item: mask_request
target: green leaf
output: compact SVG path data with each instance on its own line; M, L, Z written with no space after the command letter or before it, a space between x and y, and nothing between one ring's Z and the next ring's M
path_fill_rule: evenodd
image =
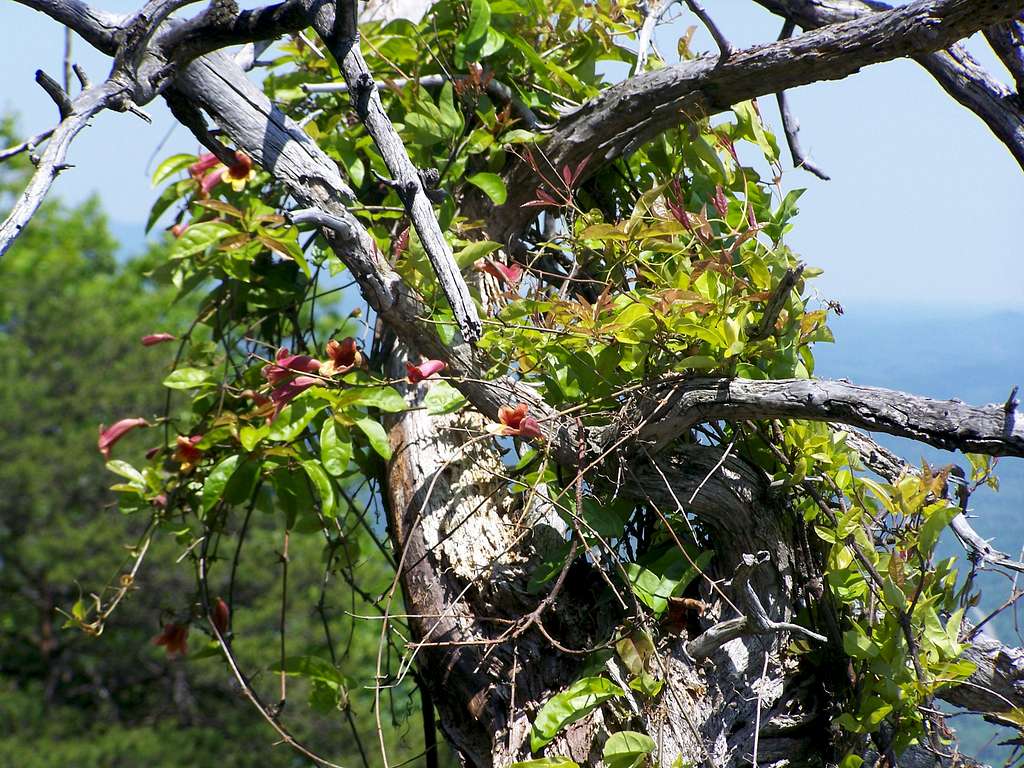
M960 511L959 507L943 504L937 504L934 509L930 506L926 512L927 518L920 528L918 538L918 550L926 556L932 553L942 532Z
M346 680L343 674L326 659L310 655L286 657L283 665L279 662L271 667L271 671L277 673L284 672L288 675L314 680L319 680L341 686L346 686Z
M622 731L611 735L606 742L603 751L603 758L609 768L636 768L656 746L654 740L648 735L632 731Z
M356 425L362 430L369 440L371 446L380 456L386 460L391 458L392 453L387 434L382 425L378 422L369 418L361 418L356 421Z
M305 472L287 468L281 468L272 473L272 483L276 496L277 503L275 507L284 513L287 528L293 529L300 515L308 515L313 503L309 480Z
M269 432L269 428L266 424L257 428L250 425L244 425L239 431L239 441L244 449L249 452L253 451L256 446L266 437Z
M622 661L630 673L635 676L642 675L646 669L647 661L655 652L655 647L649 634L644 631L634 631L632 634L617 642L615 647Z
M187 257L204 251L229 235L238 234L238 230L233 226L224 222L211 221L191 224L181 237L174 242L167 256L168 259L178 259Z
M719 361L712 357L704 355L687 356L674 365L679 369L689 368L706 370L714 368L722 364Z
M530 760L517 762L510 765L509 768L579 768L578 764L567 757L559 756L551 756Z
M481 46L485 42L491 19L491 9L487 0L472 0L468 27L463 34L461 41L467 52L475 46Z
M328 418L322 427L320 436L321 458L324 470L332 476L341 476L345 472L352 457L352 444L348 430L342 427L332 418Z
M438 106L442 125L446 128L449 135L456 136L462 133L464 126L464 120L461 113L456 107L454 103L454 96L453 87L451 81L446 80L442 88L438 101Z
M236 505L248 501L260 474L261 464L259 458L250 456L243 459L228 481L224 489L222 497L226 503Z
M604 702L612 698L624 695L624 691L603 677L584 677L571 685L568 689L553 696L542 707L534 720L531 736L531 751L536 752L553 739L564 727L585 717Z
M152 186L155 188L172 175L177 172L191 165L196 159L194 155L188 154L176 154L167 158L158 165L152 177Z
M257 239L270 250L284 258L292 260L297 264L307 278L311 278L311 270L309 265L301 248L296 240L283 239L260 234Z
M173 389L191 389L199 387L207 383L210 378L210 373L205 370L196 368L186 367L174 371L164 379L163 386Z
M697 567L691 566L682 553L676 549L668 552L657 561L645 567L637 563L627 563L626 570L631 587L638 598L656 614L661 614L667 609L669 597L684 589L695 578L707 567L713 556L713 551L691 552L690 556Z
M453 255L460 269L465 269L471 266L476 260L487 256L501 248L500 244L492 241L484 240L470 242Z
M879 655L879 647L866 635L864 631L859 625L855 625L853 629L847 630L843 635L843 645L845 652L855 659L870 659Z
M467 181L480 189L497 205L503 205L507 199L507 189L505 184L501 177L495 173L481 172L468 177Z
M341 409L351 406L374 407L386 412L398 412L406 410L408 406L401 394L392 387L353 387L343 390L334 400L335 407Z
M298 399L285 407L270 426L267 436L270 440L285 442L291 442L297 438L317 414L325 408L327 404L323 402L313 402L303 399Z
M191 180L183 180L168 186L161 192L151 208L144 231L148 234L156 222L161 216L171 205L185 194L186 189L192 185Z
M335 498L333 484L321 464L314 460L307 460L302 462L302 466L312 482L320 499L321 512L324 517L330 518L334 516L335 510Z
M121 460L112 460L106 463L106 469L131 481L135 485L142 487L146 486L143 474L130 464Z
M202 491L202 509L204 513L209 512L223 496L226 485L236 470L241 459L240 455L233 455L224 459L216 465L205 480Z
M424 398L423 403L430 415L441 415L454 412L466 405L467 401L460 391L445 381L438 381L432 385Z

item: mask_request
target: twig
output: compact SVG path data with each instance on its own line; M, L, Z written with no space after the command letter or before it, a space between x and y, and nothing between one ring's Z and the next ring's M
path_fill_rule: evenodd
M66 93L70 93L72 66L71 62L73 33L69 26L65 26L63 64L63 89Z
M6 252L37 210L59 173L67 168L65 161L71 142L96 114L122 101L129 92L128 86L119 80L112 78L101 85L82 92L72 103L66 118L52 131L48 144L28 185L16 202L7 218L0 226L0 257Z
M259 695L254 689L239 665L231 647L230 641L222 634L213 619L207 576L207 560L206 543L204 542L200 555L197 559L197 577L201 602L209 629L217 641L226 661L242 691L260 714L277 733L282 741L301 754L325 768L344 768L322 757L311 750L298 740L281 724L268 706L264 704Z
M776 93L776 97L785 135L790 151L794 167L804 169L823 180L830 180L830 176L818 167L804 152L799 142L798 136L800 129L799 122L791 112L785 90L781 90ZM792 20L787 19L779 38L781 40L789 38L793 33L795 26Z
M286 646L286 633L285 629L287 602L289 551L289 542L290 536L289 531L285 529L282 552L280 554L280 560L282 567L282 586L279 624L280 646L280 663L281 667L280 678L280 697L277 711L283 710L287 697Z
M729 42L710 16L702 6L698 0L685 0L692 13L697 16L706 27L713 38L720 51L719 65L722 63L731 56L733 49Z
M633 71L634 77L644 71L648 55L648 51L655 28L670 8L674 5L677 0L654 0L661 4L653 8L649 6L638 37L638 46L637 59Z
M764 311L760 322L748 335L748 341L758 341L768 338L774 329L778 317L788 298L790 293L802 275L805 265L800 263L796 269L788 268L776 288Z
M91 85L90 81L82 65L75 63L72 68L77 78L82 90L88 89Z
M750 583L750 577L755 567L769 561L769 555L765 550L755 555L743 554L733 579L733 589L738 602L742 605L744 616L728 620L715 625L687 644L685 648L690 657L696 660L708 657L727 642L745 635L761 635L780 632L788 632L801 635L817 642L826 643L827 638L802 626L787 622L776 622L771 620Z
M47 129L16 145L0 151L0 163L25 151L31 152L38 145L50 137L53 133L55 129Z

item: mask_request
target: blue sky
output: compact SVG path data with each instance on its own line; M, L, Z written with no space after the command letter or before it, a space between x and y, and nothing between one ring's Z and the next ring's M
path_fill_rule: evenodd
M1020 309L1024 295L1020 265L1020 232L1024 217L1024 175L1005 149L975 117L954 103L919 67L905 60L871 67L842 81L817 84L792 91L789 100L801 123L803 145L833 178L825 183L801 171L789 170L782 181L786 188L807 187L789 243L810 264L827 270L817 282L820 295L841 300L848 309L879 303L971 309ZM147 182L153 161L176 151L194 151L195 143L159 103L146 106L155 121L151 126L128 114L104 113L73 145L69 159L77 166L57 179L55 193L73 202L97 191L118 229L144 221L155 194ZM0 70L6 74L0 89L0 108L17 110L26 134L51 126L56 109L32 79L38 66L59 77L64 31L40 14L8 1L0 5ZM749 0L709 4L726 35L739 47L775 39L781 24ZM75 57L97 81L107 73L110 61L76 39ZM679 9L677 22L659 34L658 43L666 53L675 49L673 36L696 20ZM977 40L971 45L1000 78L1006 73ZM773 97L761 98L762 112L772 126L779 124ZM129 0L109 0L99 7L122 13L138 6ZM697 49L713 49L710 39L700 27L694 41Z

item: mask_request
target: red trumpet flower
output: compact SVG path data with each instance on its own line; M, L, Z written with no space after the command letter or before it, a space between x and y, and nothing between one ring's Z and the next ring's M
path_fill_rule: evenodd
M104 427L101 423L97 447L106 460L110 460L110 451L114 444L119 440L128 432L137 427L149 425L144 418L126 418L118 421L108 428Z
M407 370L407 381L411 384L416 384L430 377L446 368L446 362L439 360L428 360L418 365L415 365L409 362L405 363Z
M152 639L153 644L159 646L164 646L168 657L172 657L176 654L187 655L187 641L189 629L188 625L173 623L169 623L164 625L162 632Z

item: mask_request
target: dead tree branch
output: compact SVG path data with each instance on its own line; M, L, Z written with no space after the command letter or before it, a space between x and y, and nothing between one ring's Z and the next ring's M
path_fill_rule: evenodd
M122 104L130 92L130 86L125 80L111 78L101 85L84 91L68 105L68 110L61 122L53 131L38 164L37 168L24 192L19 196L7 218L0 226L0 257L6 252L38 209L57 176L68 167L66 163L67 153L72 141L89 122L92 117L106 109Z
M444 294L452 308L455 320L465 340L471 343L479 339L482 331L475 304L438 222L419 171L412 162L402 141L384 109L369 69L360 51L357 21L358 13L355 0L348 0L338 3L321 0L302 0L309 21L334 56L349 87L355 109L375 143L397 187Z
M788 622L777 622L770 619L750 581L754 569L770 560L770 553L763 551L756 554L744 554L735 572L732 585L737 600L743 607L744 616L728 620L715 625L687 644L686 651L692 659L698 660L708 657L724 644L739 637L752 634L760 635L785 632L800 635L817 642L826 643L827 638L804 627Z
M794 168L803 168L814 175L823 180L831 180L828 175L814 164L805 153L799 141L799 135L800 127L799 122L790 110L787 96L785 91L778 91L776 97L784 132L790 152ZM786 39L791 37L795 27L794 23L787 19L778 39Z
M870 14L784 40L736 52L720 66L716 57L706 57L648 72L611 87L557 123L543 148L553 168L576 167L586 156L591 158L585 173L591 174L634 144L640 143L688 120L716 114L739 102L822 80L844 78L866 66L906 56L919 56L942 48L1019 12L1024 3L1019 0L985 3L974 0L919 0L894 10ZM512 242L536 216L533 209L520 207L534 195L538 180L527 164L517 164L507 171L508 202L491 210L489 203L480 202L481 209L471 213L489 222L489 236L497 242ZM1020 131L1020 141L1024 160L1024 130Z
M976 114L1007 147L1018 163L1024 167L1024 103L1001 83L990 75L967 51L963 45L958 43L945 46L946 50L919 53L913 58L932 75L953 99ZM861 0L756 0L760 5L807 30L891 11L890 6L876 0L865 2ZM996 30L989 41L994 47L1009 41L1004 32ZM1009 14L1000 22L986 27L986 34L1004 24L1020 24L1009 20L1013 14Z
M940 448L997 455L1024 456L1024 424L1006 412L1003 405L973 406L957 401L942 401L881 388L863 386L841 381L796 379L763 381L722 378L694 378L653 388L639 414L626 419L626 423L644 425L636 430L636 438L660 447L700 422L728 419L732 420L786 418L833 422L913 439ZM621 433L621 428L613 426L600 441L610 445Z
M1024 97L1024 21L1020 17L991 26L985 30L985 36L991 47L1006 67L1014 79L1016 89L1018 97Z

